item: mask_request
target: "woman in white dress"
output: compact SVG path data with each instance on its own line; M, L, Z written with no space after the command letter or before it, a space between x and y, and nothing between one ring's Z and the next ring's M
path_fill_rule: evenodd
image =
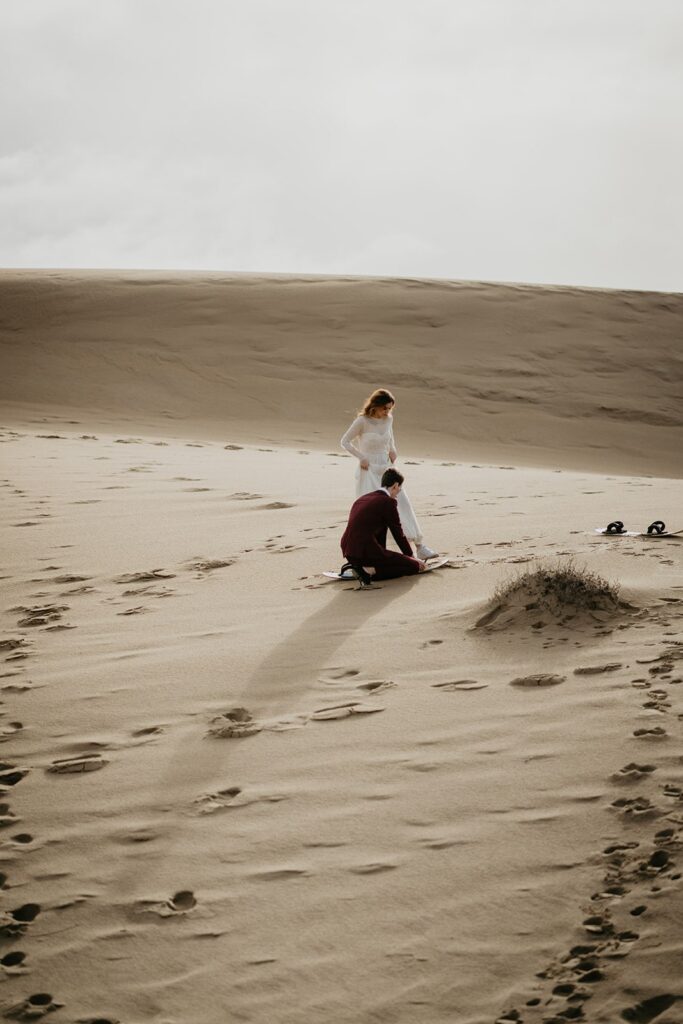
M341 446L357 459L359 464L356 470L356 498L375 490L381 489L382 473L396 461L397 455L393 432L393 418L392 411L395 404L394 396L387 389L377 389L369 396L359 414L341 439ZM405 490L401 490L398 496L398 509L402 528L406 536L416 547L416 556L422 560L434 557L437 553L424 544L423 535Z

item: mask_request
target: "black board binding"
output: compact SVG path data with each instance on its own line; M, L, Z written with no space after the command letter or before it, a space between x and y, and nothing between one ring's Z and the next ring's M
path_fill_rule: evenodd
M347 562L341 568L339 575L342 579L348 574L357 580L361 588L372 587L372 576L366 572L361 566Z

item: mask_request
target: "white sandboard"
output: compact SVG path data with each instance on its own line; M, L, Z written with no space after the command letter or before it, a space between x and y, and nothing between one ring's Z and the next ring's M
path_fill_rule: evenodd
M416 575L422 575L426 572L442 567L450 562L449 557L440 557L436 559L433 559L426 563L426 570ZM327 578L339 581L355 582L355 577L348 575L341 575L337 572L326 571L321 574ZM383 583L388 581L380 580ZM396 577L399 578L406 578L404 577Z
M667 538L683 536L683 530L673 531L666 530L660 533L654 532L653 533L625 530L621 532L611 532L606 529L595 528L594 533L610 537L639 537L649 539Z
M612 537L633 537L640 536L639 532L625 530L618 532L610 531L604 528L595 528L593 532L597 534Z

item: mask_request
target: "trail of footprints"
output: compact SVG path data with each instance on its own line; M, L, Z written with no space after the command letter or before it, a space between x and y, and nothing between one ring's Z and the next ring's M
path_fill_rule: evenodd
M37 603L16 606L8 610L16 617L16 626L26 634L0 639L0 654L7 665L0 678L11 680L2 687L4 692L17 694L28 691L33 684L25 678L26 664L35 653L35 643L29 634L74 629L76 625L64 620L71 607L59 599L101 594L88 573L60 572L60 566L49 564L40 573L56 572L50 579L42 574L29 581L42 585L43 591L33 597L43 599ZM176 572L155 568L122 575L113 580L117 587L126 587L108 601L120 602L121 597L168 598L176 593L165 581L176 578ZM56 760L44 769L54 776L77 776L102 769L109 763L100 750L89 750ZM0 912L0 936L11 942L24 934L42 910L37 903L25 903ZM28 771L9 762L0 762L0 828L13 829L19 822L6 798ZM6 1016L16 1019L37 1019L59 1008L60 1004L48 993L36 993L5 1009ZM226 558L194 558L180 567L180 571L192 573L199 580L234 564L235 556ZM27 527L40 525L38 520L50 516L41 509L48 499L31 499L22 489L13 487L10 481L1 481L2 486L9 489L21 500L32 502L28 510L30 518L14 525ZM251 715L236 710L223 717L223 735L247 735L259 730L251 722ZM197 903L192 893L182 892L152 909L163 916L186 913ZM5 973L25 973L26 953L14 948L0 958L0 966ZM287 502L264 500L262 495L241 493L232 496L232 500L259 501L258 509L279 510L291 507ZM268 538L262 550L276 555L297 550L298 545L284 543L284 535ZM211 796L204 810L231 803L239 793L239 788L232 787ZM23 728L21 722L10 722L0 730L0 742L10 738ZM33 838L28 832L14 832L9 840L18 847L31 845ZM143 742L163 731L158 725L135 732L134 738ZM133 605L116 614L132 616L151 610L144 605ZM363 712L360 704L354 703L337 710L337 715ZM129 467L129 472L149 473L152 463ZM61 587L57 600L43 588ZM139 444L143 439L129 438L114 443ZM7 878L2 874L0 881L3 888L7 888ZM240 450L240 445L225 445L227 450ZM65 439L58 435L43 435L49 439ZM119 489L124 485L116 483L111 489ZM187 488L198 492L207 488ZM365 711L381 710L372 706Z
M613 773L610 780L619 787L649 786L650 795L618 795L611 803L610 810L630 825L628 835L639 836L610 843L595 858L601 865L601 876L596 890L585 904L576 943L536 974L537 979L523 1004L506 1008L496 1019L496 1024L565 1024L572 1020L585 1020L589 1001L600 991L599 983L610 976L640 941L639 923L657 916L658 904L676 891L679 896L683 878L683 787L672 781L658 779L663 764L634 760ZM650 658L637 659L640 665L648 665L648 675L634 678L630 684L646 698L641 705L646 712L667 715L673 707L671 688L683 682L683 642L664 643L662 651ZM680 993L663 992L622 1006L618 1019L647 1024L683 998ZM664 726L638 727L632 733L633 741L665 741L671 738Z
M0 674L0 679L11 680L2 685L3 693L21 694L34 685L24 678L27 663L36 653L35 635L76 627L62 620L70 607L50 599L39 604L14 606L8 610L16 619L16 628L27 634L0 638L0 654L6 667ZM13 905L7 896L4 901L6 909L0 911L0 971L9 977L25 975L31 961L20 948L1 949L7 944L11 946L22 938L42 911L40 903L28 902ZM19 767L11 761L1 761L0 766L0 828L9 833L5 844L9 854L9 842L17 850L31 845L35 838L28 832L12 831L20 821L13 812L9 800L12 791L27 775L30 769ZM104 768L110 762L101 754L103 745L93 743L69 756L57 759L44 768L47 773L57 776L77 776ZM141 592L149 596L166 597L174 591L159 588L160 583L175 578L176 574L162 569L152 569L119 576L113 582L119 586L137 586L136 590L123 590L122 596L128 597ZM63 1004L49 993L37 992L2 1008L5 1018L19 1020L36 1020L61 1008ZM190 891L178 892L166 902L149 908L162 916L185 914L194 907L196 900ZM197 579L205 578L213 571L233 565L234 558L193 559L181 568L193 573ZM87 583L92 576L73 573L63 573L48 580L41 576L37 582L59 586ZM154 725L135 731L132 742L148 742L164 730ZM12 721L0 727L0 743L14 737L23 727L21 722ZM82 585L66 592L70 595L99 593L94 587ZM7 890L12 888L6 875L0 873L0 888ZM105 1017L91 1018L92 1024L111 1024ZM57 567L50 565L42 571L54 571ZM115 749L115 744L107 744L106 749ZM130 746L130 742L118 746Z
M209 724L207 736L222 739L240 739L252 736L264 730L280 730L284 727L289 728L305 725L309 722L321 722L374 714L385 710L384 706L357 699L328 704L285 720L257 720L248 709L241 707L233 707L214 717ZM360 673L359 669L333 668L327 670L326 675L321 677L320 682L329 686L340 684L344 686L352 685L370 698L397 685L390 679L356 681L355 679Z

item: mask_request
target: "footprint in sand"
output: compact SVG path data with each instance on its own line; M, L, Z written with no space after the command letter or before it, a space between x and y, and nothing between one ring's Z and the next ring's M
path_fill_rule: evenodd
M11 937L23 933L29 924L34 921L41 911L41 906L33 903L28 903L8 912L0 912L0 935Z
M26 647L28 642L23 638L10 638L8 639L0 640L0 651L9 651L11 652Z
M655 817L662 813L649 799L640 797L635 799L621 798L612 802L611 806L624 816L629 816L635 818Z
M122 616L129 616L143 614L147 613L152 610L144 606L136 606L124 610L115 614Z
M296 507L292 504L281 501L274 501L267 504L262 505L258 506L259 509L268 510L276 510L290 508Z
M682 997L678 995L666 994L661 994L645 1000L621 1011L620 1017L625 1020L634 1024L647 1024L673 1006Z
M162 727L157 725L141 728L132 732L132 736L136 738L143 737L160 735L164 731Z
M218 791L215 793L205 794L195 799L194 803L199 807L200 813L205 814L210 814L228 808L242 791L240 787L234 786Z
M553 674L536 673L523 677L517 677L510 681L510 685L520 687L548 687L557 685L564 682L567 677Z
M469 679L450 681L432 684L433 687L443 689L449 691L471 691L486 688L488 684Z
M61 619L64 611L68 610L68 606L50 605L28 607L24 606L18 606L12 609L12 611L24 613L22 618L18 620L17 625L24 628L29 627L37 627L51 624Z
M307 870L298 868L273 868L273 869L254 872L249 876L254 879L267 882L287 880L299 878L307 876L309 872Z
M233 558L226 559L202 559L186 562L188 568L200 573L207 573L220 568L228 567L234 564L236 560Z
M650 739L655 740L667 738L668 734L664 728L659 726L654 727L634 729L633 736L642 739Z
M0 743L5 742L11 738L15 737L24 728L22 722L9 722L7 726L0 731Z
M671 859L669 853L665 850L660 849L652 853L647 862L647 866L658 871L662 871L671 866Z
M613 925L607 914L601 915L591 915L583 920L582 924L585 930L591 934L599 936L604 936L611 935L614 930ZM593 968L597 962L596 958L589 956L580 961L575 965L578 970L589 970ZM589 954L596 947L587 947L586 950Z
M165 598L172 596L177 592L171 588L163 587L160 588L150 585L128 589L122 592L123 597L144 595L152 597ZM113 602L115 600L110 598L105 600Z
M647 905L638 905L629 911L631 916L640 916L648 910Z
M1 687L3 692L19 694L20 693L24 693L34 688L33 685L30 681L22 681L24 682L19 682L7 684ZM1 677L4 677L17 674L18 673L3 673Z
M372 875L394 870L399 866L389 862L370 862L368 863L352 866L348 869L351 873L359 875Z
M56 1001L50 993L38 993L29 996L21 1002L10 1007L4 1011L4 1015L8 1018L23 1021L31 1021L36 1020L63 1007L63 1003Z
M165 579L175 578L175 574L162 569L151 570L122 575L118 577L114 578L114 582L122 584L128 584L140 582L146 582Z
M386 710L380 706L369 705L358 702L349 702L349 703L316 710L310 716L311 721L321 721L336 720L349 717L353 715L366 714L371 714Z
M574 669L574 675L593 675L616 671L623 667L622 663L609 663L604 665L583 667Z
M625 851L635 850L640 844L636 841L630 841L628 842L614 843L603 849L602 853L608 856L612 856L615 854L621 855Z
M178 892L169 900L168 904L172 911L181 913L186 912L192 909L196 906L197 902L193 892L189 890L183 890Z
M123 833L113 836L114 841L124 845L133 844L141 844L154 841L160 837L160 833L156 832L151 829L141 828L134 831Z
M33 836L28 833L20 833L11 836L10 840L20 845L28 845L33 842Z
M612 780L618 782L636 782L657 770L656 766L648 764L639 764L632 762L623 767L611 776Z
M17 824L20 819L15 816L11 810L9 803L0 803L0 828L11 827Z
M255 734L261 731L263 726L253 718L246 708L237 707L228 710L212 720L209 726L208 735L218 738L244 738Z
M393 680L376 680L356 684L357 688L365 691L370 694L370 693L375 694L394 687L397 685Z
M0 959L0 965L7 970L21 968L23 965L27 954L21 951L18 950L8 953Z
M100 1015L96 1017L79 1018L76 1024L121 1024L119 1019L101 1017ZM165 442L155 442L155 444L165 444Z
M0 673L0 679L11 678L17 678L16 682L3 685L1 690L11 693L21 693L31 689L33 685L31 681L23 679L19 680L17 677L21 676L24 670L22 669Z
M360 673L360 669L350 669L343 667L332 667L325 670L326 675L329 679L336 680L341 680L350 677L358 676Z
M57 774L80 774L99 770L105 767L110 762L97 754L85 754L79 756L57 760L45 769L47 772Z
M426 649L435 646L443 644L444 641L439 639L429 640L424 642L420 645L421 649Z
M181 890L176 893L169 899L161 902L157 901L143 900L138 902L135 909L139 913L153 913L163 917L168 917L185 914L191 911L196 906L197 902L193 892L189 890Z
M203 794L193 801L201 815L211 814L231 808L235 809L247 807L257 803L278 803L288 798L284 794L275 792L252 791L245 793L238 786L232 786L216 792Z
M234 444L228 444L224 446L224 450L228 450L232 451L243 450L242 446Z
M28 770L24 769L16 769L16 766L4 763L0 763L0 787L10 787L17 784L28 774Z

